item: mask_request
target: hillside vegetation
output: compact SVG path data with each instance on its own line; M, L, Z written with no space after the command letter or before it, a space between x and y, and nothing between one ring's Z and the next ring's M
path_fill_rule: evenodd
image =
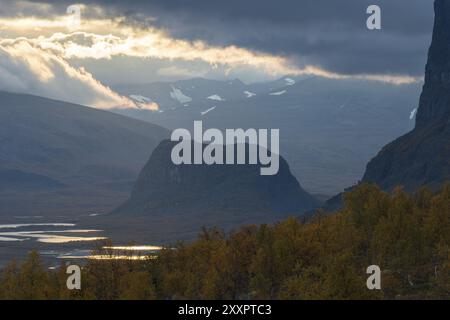
M67 291L65 269L50 271L45 270L37 253L31 253L28 259L21 264L12 263L1 272L0 297L6 299L250 299L450 299L450 183L435 195L426 189L422 189L414 195L410 195L398 188L391 195L382 191L376 186L365 184L346 194L344 209L334 214L318 213L307 221L291 218L273 225L246 226L227 235L217 229L203 230L196 241L190 244L178 244L159 253L156 259L141 261L126 260L90 261L82 268L82 291ZM366 286L368 265L378 265L381 269L381 290L368 290Z

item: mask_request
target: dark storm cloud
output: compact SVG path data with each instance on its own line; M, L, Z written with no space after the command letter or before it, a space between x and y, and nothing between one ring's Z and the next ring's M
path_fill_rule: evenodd
M256 50L291 57L299 66L310 63L330 71L347 74L356 74L365 73L423 75L426 53L430 42L433 19L433 0L281 0L277 1L255 0L229 0L225 1L203 0L144 0L138 1L96 0L83 3L95 3L107 8L116 14L125 15L138 19L143 16L150 16L154 18L153 24L166 30L175 37L192 40L200 39L216 45L236 45ZM378 4L382 9L382 31L369 31L366 27L366 8L372 4ZM58 5L71 3L72 1L50 1L44 1Z

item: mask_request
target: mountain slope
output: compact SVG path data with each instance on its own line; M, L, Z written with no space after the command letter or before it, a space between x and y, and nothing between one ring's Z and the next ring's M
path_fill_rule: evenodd
M429 51L428 62L426 68L425 82L419 104L416 120L416 126L412 131L384 147L376 157L370 161L363 179L364 182L375 182L388 191L398 185L403 185L407 191L413 191L424 185L437 189L446 181L450 180L450 0L435 0L435 21L432 44Z
M65 193L59 208L63 213L65 205L71 206L73 210L83 208L89 203L96 209L95 199L71 199L71 195L80 197L94 193L100 194L105 190L126 192L154 147L169 133L161 127L108 112L86 107L29 95L0 92L0 185L3 191L0 197L0 214L33 210L41 213L46 211L52 202L58 203L59 193ZM51 193L42 193L51 188ZM106 206L115 206L114 202ZM28 198L32 203L27 203Z
M171 151L175 143L165 139L155 150L139 176L129 200L114 212L116 214L145 216L182 214L183 218L189 220L194 215L203 214L216 217L220 220L239 222L250 217L256 222L271 221L290 214L297 214L313 208L318 205L317 200L302 189L297 181L290 172L289 167L284 159L280 157L280 169L277 175L271 176L260 176L259 165L174 165L171 160Z

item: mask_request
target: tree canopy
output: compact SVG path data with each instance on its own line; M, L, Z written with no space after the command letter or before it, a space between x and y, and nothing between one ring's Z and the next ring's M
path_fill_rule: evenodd
M450 184L446 185L439 193L435 194L425 188L411 196L398 187L392 194L381 191L376 185L364 184L345 194L345 205L339 212L328 214L319 211L306 222L294 217L271 225L249 225L227 234L218 229L203 229L196 241L188 244L180 243L158 253L157 258L142 261L126 260L88 261L82 269L82 290L70 292L66 287L65 265L55 271L46 270L36 252L31 252L26 261L19 263L13 262L2 270L0 280L0 299L419 299L450 299ZM381 270L381 290L367 290L366 283L368 276L366 270L369 265L378 265Z

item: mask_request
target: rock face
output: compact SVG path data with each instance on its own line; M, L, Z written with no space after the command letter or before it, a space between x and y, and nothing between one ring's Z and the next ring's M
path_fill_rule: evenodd
M413 191L425 185L429 186L434 189L438 188L446 181L450 180L450 0L435 0L435 21L432 44L429 51L428 62L426 68L425 82L420 100L415 127L412 131L384 147L381 151L367 166L366 172L363 178L363 182L375 182L387 191L398 185L403 185L407 191Z
M171 160L171 152L175 143L165 139L155 150L140 175L135 185L129 200L116 210L113 214L148 215L176 215L181 214L188 220L190 213L222 216L246 216L246 214L263 219L277 217L288 214L298 214L319 205L317 200L302 189L297 181L290 171L288 165L284 159L280 157L280 165L278 174L271 176L260 176L260 165L175 165Z
M446 0L437 0L435 3L435 22L432 43L429 51L428 62L426 67L425 82L420 100L418 112L416 119L416 128L419 129L434 122L449 118L450 112L450 1Z

